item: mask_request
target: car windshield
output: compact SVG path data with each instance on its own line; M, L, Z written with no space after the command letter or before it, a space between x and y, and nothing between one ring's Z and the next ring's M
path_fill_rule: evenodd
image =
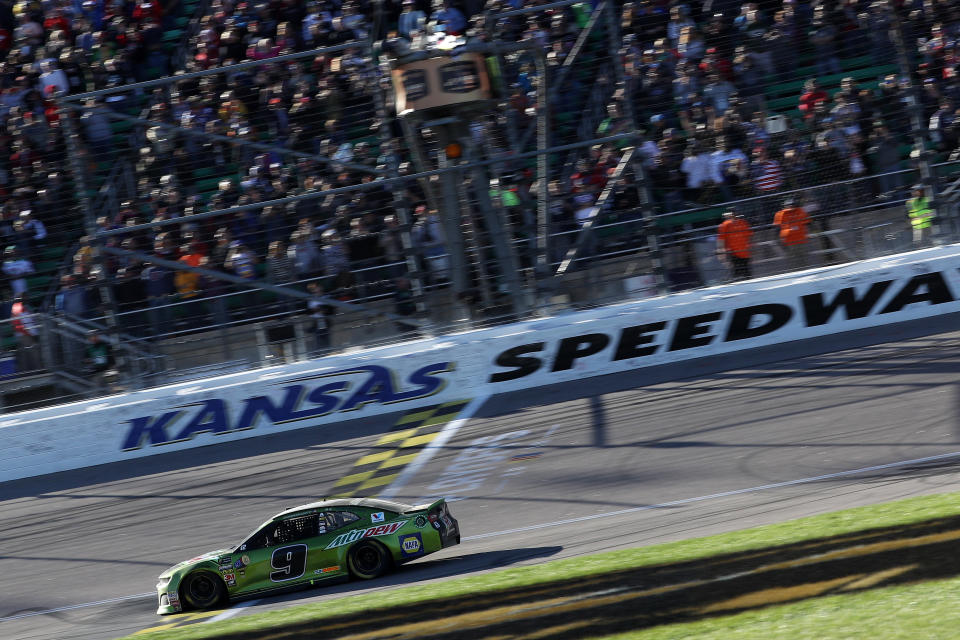
M247 550L247 545L270 523L265 523L243 538L242 542L235 545L231 545L234 553L238 553Z

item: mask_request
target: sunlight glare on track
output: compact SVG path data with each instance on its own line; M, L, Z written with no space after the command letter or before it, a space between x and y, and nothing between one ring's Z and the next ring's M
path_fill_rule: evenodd
M661 503L636 507L586 516L491 532L463 537L464 542L513 534L519 532L550 528L592 520L613 517L663 508L701 502L757 492L853 476L866 473L960 458L960 451L943 454L870 466L844 471L710 494ZM0 618L0 623L29 617L45 615L72 610L99 606L136 599L155 598L156 594L152 592L131 595L91 602L65 606L44 610L20 613ZM242 603L248 607L259 602L252 600L249 604ZM237 609L232 607L228 612Z

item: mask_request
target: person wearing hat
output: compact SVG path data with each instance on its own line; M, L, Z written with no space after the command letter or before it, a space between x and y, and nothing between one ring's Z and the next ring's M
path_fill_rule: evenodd
M747 220L732 208L723 213L723 222L719 225L717 235L717 253L720 258L730 269L733 280L748 279L752 276L750 263L752 230Z
M426 15L416 7L414 0L403 0L402 5L402 11L398 18L398 32L401 37L411 40L415 34L423 31L426 20Z
M916 248L929 247L931 236L933 219L935 214L930 205L929 199L924 194L923 184L915 184L912 189L912 197L908 199L906 204L908 216L913 230L913 243Z
M787 255L788 262L790 269L800 269L806 267L807 259L806 255L809 238L807 228L810 223L810 219L805 209L792 198L787 198L784 203L784 208L776 213L774 219L774 226L778 227L780 242Z

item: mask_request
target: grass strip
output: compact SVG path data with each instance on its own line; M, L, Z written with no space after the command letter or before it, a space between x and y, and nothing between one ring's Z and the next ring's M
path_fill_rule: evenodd
M333 619L341 616L377 610L447 598L454 598L593 575L625 569L693 560L734 552L760 549L885 527L904 525L960 514L960 492L911 498L894 502L867 506L707 537L552 561L533 566L508 569L426 585L414 585L383 592L351 596L205 624L185 626L136 636L153 640L185 640L228 637L233 633L284 628L288 625ZM692 623L668 625L622 637L650 638L691 637L649 634L666 633L672 628L711 624L717 621L758 616L783 610L803 610L834 598L828 597L742 614ZM866 594L855 594L835 597L858 602L874 593L882 593L889 589L879 589ZM780 631L764 637L783 637L784 625L793 627L788 617L778 622ZM922 602L917 604L917 616L927 614ZM870 629L878 634L887 631L870 624ZM873 635L870 637L895 639L902 636ZM896 587L888 590L908 590L915 587ZM504 547L510 544L510 537L503 537ZM737 639L746 638L738 628ZM790 639L806 637L794 635L791 629ZM815 637L856 637L849 635ZM942 582L956 584L954 579Z
M882 588L857 593L820 597L785 605L764 608L733 615L662 626L635 632L606 636L604 640L740 640L767 640L778 638L793 640L847 640L865 638L873 640L952 640L956 638L960 617L957 601L960 596L960 578L919 583L912 585Z

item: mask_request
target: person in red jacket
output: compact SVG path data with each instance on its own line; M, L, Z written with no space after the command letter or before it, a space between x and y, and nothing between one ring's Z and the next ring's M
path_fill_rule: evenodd
M43 28L48 35L54 31L62 31L69 40L72 33L70 21L63 15L62 9L56 7L50 10L43 22Z
M723 216L723 221L718 228L717 237L717 252L720 257L729 267L734 280L751 278L751 266L750 268L752 230L750 225L744 217L731 209L725 212Z
M813 117L816 105L829 100L829 95L820 88L816 79L808 79L804 85L804 92L799 99L799 109L802 113L805 119L809 119Z
M779 239L786 252L790 269L800 269L806 266L806 254L809 237L807 228L810 223L810 219L806 211L790 197L784 203L784 208L776 213L774 219L774 225L779 228Z
M132 18L136 21L141 23L150 21L159 23L162 19L163 15L163 8L160 2L156 0L139 0L133 10L132 14Z
M17 357L19 370L25 372L34 371L42 368L39 343L39 326L33 314L21 296L17 295L14 299L11 308L11 323L17 343Z

